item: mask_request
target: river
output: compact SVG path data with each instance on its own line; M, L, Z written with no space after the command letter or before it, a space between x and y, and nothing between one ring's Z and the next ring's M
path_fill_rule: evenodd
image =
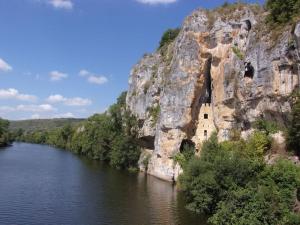
M67 151L61 150L46 146L22 143L15 143L12 147L0 148L0 225L7 225L89 225L197 225L204 225L204 219L195 215L184 208L185 203L182 193L178 192L174 186L169 183L141 173L132 173L113 169L101 163L74 155Z

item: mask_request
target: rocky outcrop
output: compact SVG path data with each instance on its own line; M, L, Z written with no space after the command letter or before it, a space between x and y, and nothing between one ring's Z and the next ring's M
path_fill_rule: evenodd
M244 5L237 7L229 12L220 10L210 11L199 9L187 17L176 40L168 46L152 54L144 56L131 72L127 100L127 107L138 117L140 130L139 136L142 146L150 157L147 163L147 172L153 175L166 180L174 181L182 169L173 161L173 157L178 153L184 140L192 140L197 148L201 150L201 143L210 135L213 130L217 131L220 140L225 140L229 138L231 130L236 129L245 133L251 129L251 124L258 118L264 117L285 124L286 116L290 109L288 98L294 89L298 87L300 78L299 54L300 50L300 23L296 24L295 28L285 28L275 41L272 34L264 34L264 12L256 7Z

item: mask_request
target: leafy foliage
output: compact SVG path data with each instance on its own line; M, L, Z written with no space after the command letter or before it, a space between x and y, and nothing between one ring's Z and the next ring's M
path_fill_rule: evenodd
M5 120L4 120L0 118L0 147L2 147L8 145L11 141L12 138L10 133L8 129L9 125L9 121Z
M260 174L259 174L244 187L239 187L229 193L227 197L218 203L216 212L210 220L211 224L239 224L243 225L252 224L299 224L300 220L300 216L293 212L293 208L295 197L295 189L300 185L299 174L300 174L299 167L297 167L290 162L282 160L276 163L275 165L265 166Z
M25 132L30 132L46 130L53 129L61 128L67 124L69 124L73 126L77 125L84 121L84 119L66 118L62 118L58 119L38 119L26 120L14 121L10 121L9 129L14 132L19 131L17 130L22 130Z
M296 197L296 191L300 184L300 168L289 162L282 159L273 165L265 165L262 152L266 151L269 144L267 135L262 132L255 132L248 141L230 141L219 143L215 133L203 146L200 158L193 158L184 169L184 173L180 176L179 181L184 192L187 197L187 208L198 213L204 213L210 216L209 223L213 224L299 224L300 216L293 212L293 207Z
M149 113L152 118L153 122L152 120L152 126L155 126L159 118L160 112L161 108L160 110L160 106L159 104L153 107L148 108Z
M244 53L236 46L234 46L233 45L232 50L235 54L240 60L243 60L245 56L244 57Z
M254 123L254 127L259 130L265 132L267 135L276 133L277 132L280 130L278 124L272 121L267 120L263 119L259 119Z
M266 7L269 12L269 14L267 18L267 22L274 25L279 24L285 24L289 22L290 22L297 17L299 17L300 7L300 0L267 0L266 5Z
M271 145L271 138L264 133L264 132L257 131L253 133L246 144L245 149L248 155L254 159L258 158L263 157L264 154L270 149Z
M291 119L288 129L288 135L287 140L289 148L294 151L299 155L300 155L300 94L299 92L295 94L294 101L292 108Z
M187 143L186 142L183 146L182 150L173 157L174 161L179 163L179 164L182 168L186 166L189 161L195 156L195 146L193 146Z
M166 31L164 33L160 41L159 45L159 49L162 48L162 47L167 45L174 41L178 35L180 31L180 28L175 28L177 29L169 29Z
M77 154L84 155L90 158L108 162L115 168L132 168L137 167L137 163L140 153L140 149L136 143L137 129L137 124L136 120L125 107L126 97L126 93L123 93L118 99L116 104L112 105L106 113L100 114L96 114L80 124L76 125L68 124L62 127L51 130L43 131L26 132L16 139L23 141L42 144L46 144L60 148L69 150Z

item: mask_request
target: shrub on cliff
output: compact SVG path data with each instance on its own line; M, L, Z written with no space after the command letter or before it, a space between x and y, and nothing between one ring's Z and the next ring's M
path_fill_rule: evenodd
M269 14L266 21L274 25L279 24L285 24L292 21L294 18L299 17L300 7L300 0L267 0L266 5L266 7L269 12Z
M187 143L186 142L183 146L181 151L174 156L173 160L178 163L183 169L187 164L195 155L195 146L191 145Z
M178 35L180 31L180 28L175 28L177 29L169 29L166 31L164 33L160 41L159 45L159 49L166 45L167 45L174 41Z
M254 127L257 129L266 133L267 135L276 133L277 132L280 130L278 124L272 121L267 120L263 119L258 119L256 122L255 120Z

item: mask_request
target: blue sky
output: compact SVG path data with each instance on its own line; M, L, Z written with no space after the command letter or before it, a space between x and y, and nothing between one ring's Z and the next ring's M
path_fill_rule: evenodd
M129 73L132 67L144 53L153 52L157 47L162 33L168 28L174 28L180 26L185 17L198 7L211 8L223 4L224 0L0 0L0 117L16 120L35 118L72 117L87 117L95 113L103 112L113 103L121 92L127 89ZM254 0L248 2L259 2Z

